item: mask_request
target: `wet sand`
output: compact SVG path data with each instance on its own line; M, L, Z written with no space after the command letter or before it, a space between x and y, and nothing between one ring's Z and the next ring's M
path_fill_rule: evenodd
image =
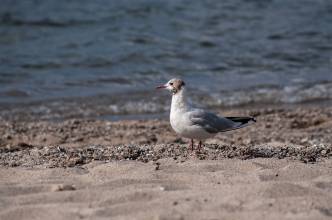
M251 115L256 117L257 121L255 125L240 130L216 135L215 139L208 140L201 151L189 151L187 145L187 140L177 137L166 120L117 121L72 119L59 122L45 121L14 121L4 119L0 121L1 146L0 151L0 219L109 219L193 219L330 219L332 215L332 125L332 108L303 107L295 108L272 108L226 111L222 115Z

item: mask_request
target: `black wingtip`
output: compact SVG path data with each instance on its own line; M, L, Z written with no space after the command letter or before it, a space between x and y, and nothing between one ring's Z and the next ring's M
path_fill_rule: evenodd
M228 119L234 122L239 122L243 125L244 124L246 124L252 121L252 122L256 122L256 119L253 117L225 117Z

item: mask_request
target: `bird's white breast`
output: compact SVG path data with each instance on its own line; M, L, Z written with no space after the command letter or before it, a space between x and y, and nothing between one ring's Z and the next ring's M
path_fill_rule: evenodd
M193 139L204 140L206 139L214 136L214 134L209 133L206 131L201 127L197 125L193 125L191 121L190 120L190 109L186 104L183 95L185 94L181 93L179 94L173 95L170 116L170 123L175 132L181 136L187 138Z

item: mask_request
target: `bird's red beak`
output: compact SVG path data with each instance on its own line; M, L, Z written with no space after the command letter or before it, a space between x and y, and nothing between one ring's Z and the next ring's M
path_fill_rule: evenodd
M159 85L161 86L157 86L156 89L163 89L167 87L166 85Z

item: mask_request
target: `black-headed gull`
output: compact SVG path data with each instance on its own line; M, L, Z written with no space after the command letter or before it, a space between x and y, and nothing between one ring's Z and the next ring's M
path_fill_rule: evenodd
M194 139L199 141L199 150L201 147L202 141L215 136L217 133L222 132L238 129L246 126L257 121L252 117L221 117L213 113L200 109L191 108L187 103L187 99L184 80L178 79L171 79L170 81L163 85L156 87L158 89L164 89L168 90L172 92L172 99L170 115L170 123L175 132L182 137L191 139L191 148L193 151Z

